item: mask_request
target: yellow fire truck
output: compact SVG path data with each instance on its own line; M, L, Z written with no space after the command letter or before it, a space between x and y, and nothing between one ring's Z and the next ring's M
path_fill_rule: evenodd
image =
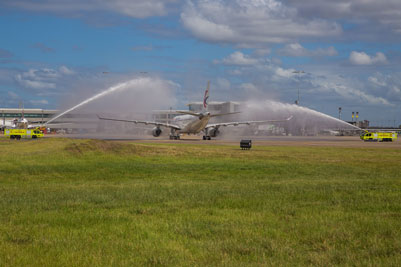
M397 138L397 133L395 132L374 132L364 131L360 136L360 138L365 141L369 141L390 142L395 141Z
M6 129L4 130L4 134L7 138L9 135L10 139L16 139L18 140L22 138L30 138L34 139L39 138L44 136L44 134L37 128L33 129Z

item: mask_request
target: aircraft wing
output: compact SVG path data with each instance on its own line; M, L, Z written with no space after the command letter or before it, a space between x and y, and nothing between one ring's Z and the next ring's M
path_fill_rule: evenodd
M223 127L229 126L248 125L253 124L257 124L272 123L283 122L291 120L293 116L290 116L290 117L284 120L270 120L252 121L233 122L222 123L208 124L204 129L213 128L224 126Z
M229 113L225 113L215 114L211 114L210 117L215 117L229 115L241 113L242 112L231 112Z
M198 113L189 111L176 111L176 113L191 115L199 117L204 115L202 113ZM223 113L215 114L211 114L210 117L215 117L228 115L241 113L239 112L231 112L229 113Z
M202 115L199 113L188 111L174 111L177 113L189 115L196 116L198 117Z
M150 125L161 126L169 128L172 128L176 130L180 130L181 129L179 126L171 124L165 123L156 122L152 121L148 121L132 120L117 119L111 118L105 118L98 116L99 119L102 120L116 121L123 122L128 122L136 124L141 124Z

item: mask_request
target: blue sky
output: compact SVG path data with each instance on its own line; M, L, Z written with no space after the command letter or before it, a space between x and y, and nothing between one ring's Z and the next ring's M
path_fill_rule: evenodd
M373 1L351 0L304 0L230 0L151 0L147 1L123 0L110 1L100 0L79 1L75 0L40 0L35 2L24 0L5 0L0 3L0 89L1 94L0 107L16 107L20 101L24 101L26 107L41 108L60 108L67 98L78 100L77 93L83 90L96 93L113 84L143 75L155 77L169 84L175 83L176 107L181 109L189 101L200 99L207 80L211 80L212 88L211 100L239 100L251 98L267 98L293 104L299 87L302 105L337 117L338 106L343 108L343 118L350 119L351 111L360 111L360 119L367 119L378 124L401 124L401 15L401 2L394 0ZM294 74L295 70L303 70L305 74Z

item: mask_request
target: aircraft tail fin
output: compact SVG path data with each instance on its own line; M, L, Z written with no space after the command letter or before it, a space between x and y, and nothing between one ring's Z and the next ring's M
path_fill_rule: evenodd
M208 81L206 90L205 91L203 102L203 110L206 111L208 110L208 103L209 93L210 85L210 81Z

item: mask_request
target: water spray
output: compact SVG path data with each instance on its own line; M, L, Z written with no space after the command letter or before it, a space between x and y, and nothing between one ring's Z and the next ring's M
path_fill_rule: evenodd
M97 99L116 91L124 89L132 85L137 85L141 83L146 82L150 80L150 79L146 77L144 78L139 78L135 79L125 82L117 84L118 85L113 86L102 92L97 94L91 98L87 99L67 110L52 118L44 124L46 125L53 121L74 110Z
M284 113L287 115L295 115L295 124L298 120L299 123L310 124L315 122L316 126L321 127L325 125L329 122L335 122L343 126L342 127L352 128L356 130L361 130L361 128L334 117L328 115L299 105L283 103L275 101L269 100L264 101L250 101L246 102L244 112L254 119L266 119L266 115L271 116L277 117ZM323 119L323 121L319 121L319 119ZM254 116L258 116L257 118Z
M333 120L340 123L345 125L346 126L354 128L359 130L363 130L362 129L354 125L348 123L342 120L320 112L304 107L299 106L295 106L298 108L302 109L302 110L313 114L318 116L323 117L328 119Z

